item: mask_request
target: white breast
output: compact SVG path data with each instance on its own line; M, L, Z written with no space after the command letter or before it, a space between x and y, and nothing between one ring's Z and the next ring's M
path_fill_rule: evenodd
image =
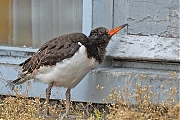
M36 80L37 79L44 83L49 83L55 81L56 85L57 86L66 87L70 87L72 88L76 86L84 77L90 70L98 65L98 61L97 63L94 58L87 58L86 48L82 45L79 49L74 55L73 57L66 59L61 62L60 62L53 66L44 66L40 67L36 76Z

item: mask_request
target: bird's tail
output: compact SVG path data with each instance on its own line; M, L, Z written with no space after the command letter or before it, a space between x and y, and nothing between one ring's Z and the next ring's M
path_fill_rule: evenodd
M8 80L6 86L7 86L12 90L14 90L15 86L25 82L26 80L24 78L20 77L16 79L12 81L13 80Z

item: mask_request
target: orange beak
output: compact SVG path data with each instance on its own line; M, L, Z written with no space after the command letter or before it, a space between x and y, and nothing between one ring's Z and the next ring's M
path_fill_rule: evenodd
M126 26L128 26L128 24L123 24L125 25L122 25L113 29L109 30L108 33L111 37L112 36L119 31Z

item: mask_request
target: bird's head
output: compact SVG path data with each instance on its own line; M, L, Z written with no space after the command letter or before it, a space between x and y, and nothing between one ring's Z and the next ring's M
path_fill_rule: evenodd
M99 27L95 29L94 29L91 31L89 36L88 37L90 41L94 44L101 46L105 46L106 47L110 40L112 36L123 28L129 24L125 24L123 25L122 25L118 27L114 28L110 30L106 29L108 28L103 27Z

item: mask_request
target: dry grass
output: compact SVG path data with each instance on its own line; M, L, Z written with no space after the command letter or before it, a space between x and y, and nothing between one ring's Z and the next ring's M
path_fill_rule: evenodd
M173 95L177 92L175 87L173 86L168 90L172 91L170 92L166 103L153 103L153 98L157 95L150 91L150 85L142 86L139 84L134 84L135 89L132 93L128 93L125 89L118 87L112 90L110 95L105 99L105 104L100 105L100 104L85 103L71 102L71 106L70 110L71 118L79 120L84 119L95 120L93 119L100 120L106 119L109 120L148 120L146 119L153 120L172 120L170 119L176 120L180 120L180 104L175 103L173 99ZM24 96L17 92L16 97L8 96L3 96L0 100L0 120L43 120L48 119L52 120L57 119L62 119L61 116L65 109L65 101L51 100L51 104L48 106L50 110L51 116L47 117L45 115L45 110L46 106L44 103L44 99L38 98L28 98ZM133 105L131 101L135 101Z
M126 93L122 93L122 90L119 90L119 88L117 88L114 90L112 90L112 92L107 99L108 101L112 101L116 104L111 104L111 106L109 108L109 112L111 113L106 115L106 119L111 120L132 120L130 119L140 120L180 120L180 104L176 104L173 102L173 98L168 101L165 103L153 103L153 101L152 99L155 94L154 94L150 91L149 90L149 86L147 85L143 87L142 87L138 84L137 83L137 87L134 92L135 96L134 97L136 103L134 104L129 103L131 102L123 102L125 98L124 97Z

